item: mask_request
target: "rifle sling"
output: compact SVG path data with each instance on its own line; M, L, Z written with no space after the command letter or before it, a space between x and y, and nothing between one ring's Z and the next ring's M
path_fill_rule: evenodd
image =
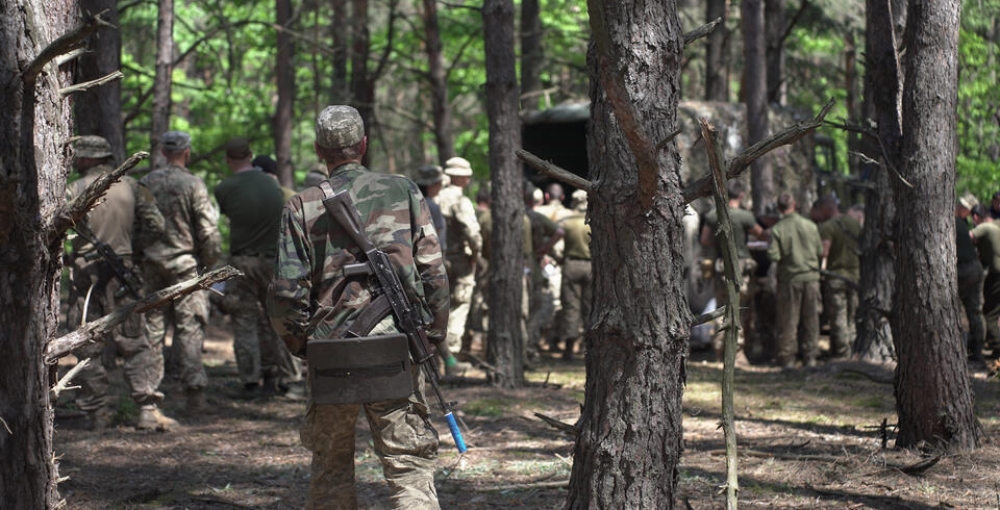
M368 336L373 328L387 316L392 313L391 304L385 295L380 295L369 303L354 320L347 332L347 336L363 337Z

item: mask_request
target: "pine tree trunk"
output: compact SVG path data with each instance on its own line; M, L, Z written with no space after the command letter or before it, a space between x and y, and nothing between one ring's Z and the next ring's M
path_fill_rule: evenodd
M742 23L744 39L744 90L742 94L747 110L747 138L746 143L748 147L767 137L768 125L767 90L768 81L767 73L766 45L763 0L744 0L742 7ZM766 156L754 161L751 166L751 190L754 214L759 217L764 216L766 207L775 202L777 196L773 180L773 173Z
M292 35L284 30L278 30L277 35L277 56L276 60L277 102L274 120L274 145L279 179L282 185L291 188L295 187L293 166L291 161L292 143L292 133L295 95L294 46ZM279 26L287 28L291 21L292 11L291 0L276 0L276 21Z
M722 21L706 39L705 101L729 101L728 48L729 33L726 25L727 17L727 0L706 0L706 24L722 17Z
M523 171L513 152L520 147L520 123L518 115L519 98L514 55L514 8L512 0L484 0L482 12L484 31L487 75L486 90L489 121L489 161L491 173L492 222L493 226L492 239L493 252L490 261L488 359L499 371L494 376L494 384L508 388L522 387L524 381L522 351L523 347L522 312L523 269L525 264L522 247L524 206L522 194Z
M588 151L591 181L598 184L590 199L595 302L585 337L587 378L585 397L569 490L567 508L673 508L677 489L678 465L682 449L681 399L685 377L684 364L690 320L684 289L682 248L684 205L680 197L680 160L673 142L655 154L655 190L640 190L636 156L631 151L603 88L592 80ZM609 56L612 69L599 69L593 43L589 59L591 76L619 75L652 144L664 139L676 127L682 44L682 30L674 3L646 0L590 1L591 20L603 15L613 54ZM637 197L642 191L653 191L652 208L647 210Z
M153 106L151 114L151 131L150 135L151 159L151 165L154 169L166 160L162 154L162 135L168 131L171 111L171 97L173 62L173 40L172 33L174 21L174 0L158 0L159 4L157 28L157 46L155 72L153 88Z
M781 105L785 104L784 64L783 39L786 26L784 0L765 0L764 12L766 39L766 54L767 70L766 74L767 92L767 102Z
M907 220L897 222L895 230L897 274L895 299L891 321L899 361L894 384L899 420L898 447L914 447L923 442L956 450L976 448L980 441L979 429L973 411L973 396L967 371L965 350L958 322L959 308L955 259L954 198L958 69L959 0L942 0L938 2L911 2L904 43L907 49L902 107L903 117L902 160L907 164L901 171L912 187L897 180L893 182L899 217Z
M115 160L120 162L125 160L125 152L124 127L121 106L121 81L117 80L76 94L73 102L76 131L79 135L89 134L101 136L108 140L112 148ZM78 83L93 80L107 75L121 69L121 32L117 29L104 29L90 36L87 45L89 51L79 57L76 71ZM116 27L120 25L116 0L84 0L79 3L81 11L95 13L105 12L103 17Z
M352 15L353 37L351 49L351 87L353 100L351 104L356 108L364 121L366 136L369 136L369 149L363 157L363 164L368 166L372 151L371 134L374 109L374 84L368 69L368 60L370 48L370 33L368 27L369 15L368 11L369 5L367 0L352 0Z
M542 43L543 37L539 0L522 0L521 5L521 92L523 108L528 111L538 110L539 98L537 94L526 97L529 93L536 93L542 90L541 74L544 56Z
M48 217L64 202L66 157L63 145L70 133L70 107L58 90L71 84L71 76L49 62L35 81L22 74L42 49L66 32L78 13L75 1L6 0L0 3L0 110L0 206L0 352L0 476L0 508L55 508L59 498L56 486L58 471L54 462L52 438L53 414L49 393L49 367L43 363L43 348L56 331L59 313L59 273L61 269L61 242L50 245Z
M344 28L349 27L347 13L347 0L331 0L333 20L330 27L332 37L334 53L332 58L333 68L331 102L336 103L342 103L349 99L347 71L348 55L349 51L348 44L349 29Z
M437 148L439 164L443 165L447 160L456 155L451 130L451 113L448 95L447 78L445 68L437 13L436 0L423 0L423 15L430 87L435 140Z

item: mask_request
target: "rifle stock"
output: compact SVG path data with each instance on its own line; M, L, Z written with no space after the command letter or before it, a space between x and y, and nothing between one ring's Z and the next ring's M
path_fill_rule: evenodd
M79 235L92 244L97 252L106 262L115 274L117 279L123 284L136 299L142 299L141 293L142 285L141 281L135 273L125 266L121 259L110 246L98 238L88 226L82 223L78 223L73 228Z

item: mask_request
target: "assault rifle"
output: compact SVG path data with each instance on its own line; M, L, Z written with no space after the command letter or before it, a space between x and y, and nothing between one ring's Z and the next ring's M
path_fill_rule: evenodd
M99 239L87 225L81 222L76 224L73 228L79 235L94 246L98 255L103 258L114 273L116 277L128 290L137 300L142 298L141 291L142 285L141 281L137 275L125 265L121 259L109 245ZM83 257L87 260L93 260L90 255Z
M411 356L415 362L423 367L426 376L441 406L450 431L460 453L466 452L467 448L452 411L453 402L447 402L444 398L439 386L438 370L434 358L433 349L426 332L420 312L411 305L407 297L392 263L386 253L376 247L366 235L355 206L347 192L343 192L330 196L329 189L324 189L328 196L323 202L325 207L330 214L348 233L365 254L366 262L344 266L344 276L373 275L378 283L379 291L387 298L397 326L407 338Z

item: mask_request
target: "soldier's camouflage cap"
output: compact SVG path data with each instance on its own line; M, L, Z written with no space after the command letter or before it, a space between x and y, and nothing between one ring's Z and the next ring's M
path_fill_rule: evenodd
M418 168L415 173L413 180L419 185L426 186L436 184L443 181L444 177L443 172L441 167L436 165L425 165Z
M587 207L587 202L588 196L586 190L578 189L573 192L571 196L573 205L573 209L580 211L586 211Z
M364 139L364 123L359 112L355 108L344 105L333 105L325 108L318 116L315 128L316 144L329 149L339 149L355 146Z
M74 151L74 156L78 158L103 158L112 156L113 152L109 143L105 138L94 135L86 135L78 138L73 145Z
M970 210L974 207L979 203L977 198L972 194L968 192L957 198L958 203L964 208Z
M472 176L473 174L471 165L469 161L461 157L452 157L446 161L444 172L451 176L463 177L464 176Z
M179 152L191 148L191 138L188 133L181 131L168 131L162 135L163 150L173 153Z

